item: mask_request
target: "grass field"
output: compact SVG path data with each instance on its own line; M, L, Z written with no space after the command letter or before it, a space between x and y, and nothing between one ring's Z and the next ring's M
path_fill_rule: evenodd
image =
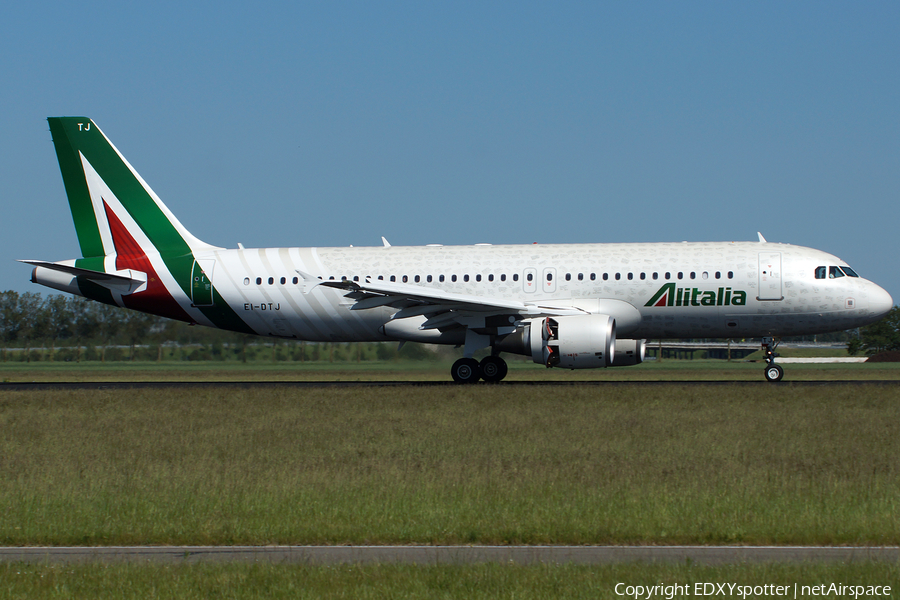
M316 389L312 390L206 388L177 394L159 391L0 392L0 545L233 544L515 544L900 544L900 389L894 386L837 384L823 388L662 384L655 386L582 387L472 386L437 388Z
M792 598L794 584L811 586L834 583L858 586L893 585L891 592L895 595L900 575L900 566L887 564L856 563L847 565L748 565L717 567L704 567L693 565L617 565L605 567L483 565L467 567L445 566L418 567L400 566L362 566L320 567L253 565L203 565L171 567L148 565L88 565L60 567L25 565L0 565L0 596L11 599L68 599L72 598L113 599L177 598L182 600L216 598L355 598L422 598L461 599L498 598L535 599L560 598L573 599L624 598L615 592L625 593L627 585L687 585L692 597L696 583L727 582L743 586L773 585L788 586Z
M450 362L410 361L310 363L262 362L249 363L204 361L200 362L125 362L45 363L0 362L0 380L8 382L52 381L67 382L100 381L343 381L450 381ZM702 380L735 381L763 381L763 362L699 360L651 361L631 367L576 371L559 369L548 369L530 362L514 360L509 363L510 370L506 382L525 381L679 381ZM900 363L806 364L785 364L785 381L834 380L900 380Z

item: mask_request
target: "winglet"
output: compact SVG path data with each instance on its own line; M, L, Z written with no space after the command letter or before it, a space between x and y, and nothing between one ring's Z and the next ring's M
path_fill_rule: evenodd
M767 241L761 233L762 232L757 232L760 244L761 243L767 243Z
M383 246L387 248L391 247L391 245L386 239L383 235L381 238L381 239L383 243Z
M314 288L323 283L323 280L314 276L298 269L294 271L299 274L303 280L303 288L302 290L303 294L307 294L311 292Z

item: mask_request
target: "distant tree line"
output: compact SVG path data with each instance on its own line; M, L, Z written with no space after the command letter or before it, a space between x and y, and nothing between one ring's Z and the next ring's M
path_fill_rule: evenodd
M419 344L406 344L400 350L397 343L316 343L266 338L206 327L194 327L185 323L67 295L49 295L42 297L40 293L0 292L0 360L59 360L70 361L93 360L194 360L357 361L407 359L430 359L452 351ZM817 341L845 341L851 354L862 352L869 354L900 349L900 308L895 307L882 321L857 330L814 336ZM812 340L806 337L784 339L788 341Z
M851 339L848 343L848 352L853 355L862 351L868 355L874 355L883 352L900 351L900 307L896 306L881 320L873 324L860 328L858 339Z
M95 361L146 360L231 360L246 361L261 360L284 361L359 361L407 359L419 360L435 358L435 349L419 344L405 344L401 350L396 342L350 343L318 343L260 337L208 327L192 326L185 323L68 295L49 295L42 297L40 293L5 291L0 294L0 361Z

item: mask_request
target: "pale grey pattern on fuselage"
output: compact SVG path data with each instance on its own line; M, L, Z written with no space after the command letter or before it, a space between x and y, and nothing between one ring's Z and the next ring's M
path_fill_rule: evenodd
M304 295L301 272L322 278L395 281L455 293L536 303L572 304L581 299L614 299L629 303L641 312L641 324L631 331L619 331L620 338L750 337L807 334L851 328L872 321L868 294L878 287L862 278L814 279L815 267L847 264L827 253L794 245L756 242L692 243L675 243L391 247L289 248L218 250L211 255L226 268L216 269L214 286L244 320L260 334L324 341L387 340L378 329L396 310L384 307L352 311L353 300L344 297L345 292L321 286ZM742 305L645 306L666 283L689 294L745 292L747 301ZM757 301L760 276L759 254L780 253L782 300ZM534 272L533 291L526 291L526 272ZM550 282L545 279L548 272L555 275Z

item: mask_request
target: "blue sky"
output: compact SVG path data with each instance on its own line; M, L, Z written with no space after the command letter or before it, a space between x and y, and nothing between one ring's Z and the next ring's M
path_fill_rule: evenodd
M78 247L45 117L75 115L92 117L191 232L207 242L228 247L378 245L383 234L393 245L495 243L755 240L759 230L770 240L815 247L838 255L900 300L897 229L900 222L900 3L760 2L494 3L482 2L150 3L86 2L77 3L19 2L4 9L0 104L6 117L0 150L4 213L0 250L0 290L42 291L15 258L59 260L78 256Z

